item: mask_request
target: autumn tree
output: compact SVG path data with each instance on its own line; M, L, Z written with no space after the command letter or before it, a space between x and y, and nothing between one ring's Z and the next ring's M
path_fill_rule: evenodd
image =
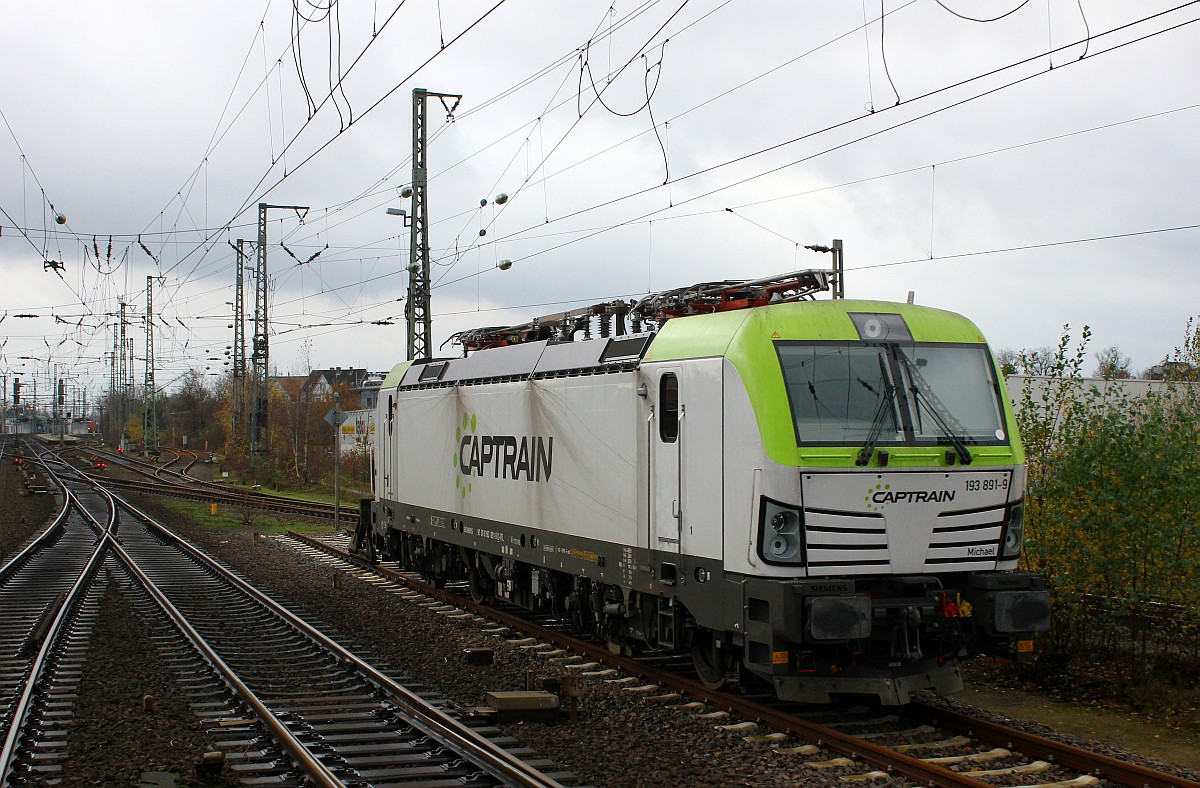
M178 387L165 397L161 407L162 417L159 428L160 442L165 444L168 439L180 445L186 435L190 446L202 446L206 444L214 448L223 444L227 428L224 423L215 418L221 402L218 392L208 383L205 374L193 368L183 376Z

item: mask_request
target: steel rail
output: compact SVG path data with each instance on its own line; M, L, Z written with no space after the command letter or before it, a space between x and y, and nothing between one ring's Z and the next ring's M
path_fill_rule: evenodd
M778 730L793 733L847 755L926 783L937 785L981 785L986 784L968 775L916 761L930 770L930 774L910 773L902 759L915 760L884 747L820 726L804 723L785 713L772 710L730 694L709 690L702 685L630 658L613 654L604 646L578 640L557 630L543 627L520 616L479 604L468 598L432 587L396 571L374 565L353 554L305 534L289 532L289 536L305 544L413 587L425 594L498 621L559 646L579 651L598 661L615 666L629 674L646 678L750 718L756 719ZM913 701L912 706L949 728L966 732L979 739L999 746L1018 749L1027 756L1047 760L1133 788L1167 788L1171 786L1200 786L1199 783L1050 739L923 703ZM882 758L877 762L868 757L869 752ZM954 781L940 774L954 775Z
M320 761L288 727L266 705L193 627L187 619L149 577L119 543L114 542L113 549L130 572L136 577L159 607L180 631L215 669L248 707L253 711L275 739L291 757L299 769L318 785L324 788L342 788L346 784Z
M148 594L188 640L214 667L247 705L256 713L265 726L296 762L297 766L318 785L328 788L342 788L345 784L328 770L240 679L189 623L186 619L145 573L112 535L117 517L118 501L124 506L125 502L98 485L97 490L110 502L111 515L109 526L105 531L105 540L111 541L111 548L134 577L143 585ZM88 520L98 527L100 523L80 505L76 497L78 508ZM68 496L74 498L74 494L63 484Z
M110 543L115 544L111 531L101 527L56 475L46 467L47 472L61 485L64 492L64 514L69 510L72 500L84 518L100 531L100 536L91 557L72 585L49 626L38 652L31 665L23 691L14 709L12 721L0 751L0 783L4 782L10 775L20 739L23 734L31 704L42 673L57 646L57 641L85 588L89 585L103 560Z
M70 506L70 499L64 495L62 508L51 525L27 545L10 560L0 567L0 582L2 582L13 573L33 555L45 546L46 541L63 529Z
M329 519L334 519L335 509L333 504L250 491L232 489L229 485L196 479L161 467L154 466L120 455L106 453L113 463L145 475L155 475L161 484L173 486L179 492L166 494L146 487L143 491L196 500L234 505L252 505L266 510ZM127 480L89 476L100 483L116 487L132 487L136 482ZM339 523L351 524L357 522L357 510L343 507ZM164 470L170 475L176 477L180 481L166 481L158 472ZM188 467L195 463L195 459Z
M169 482L150 482L96 477L88 474L88 478L101 485L143 493L190 500L254 508L262 510L327 520L332 520L335 512L333 504L272 496L250 495L226 489L209 489ZM343 508L339 524L349 524L357 520L357 511Z
M1052 761L1125 786L1152 788L1170 788L1174 786L1199 786L1197 782L1168 775L1141 765L1122 761L1107 755L1093 752L950 710L918 702L914 706L946 727L966 732L973 736L1000 746L1016 747L1029 756Z
M676 691L683 692L718 707L761 722L776 730L786 732L849 757L857 758L873 766L924 784L943 786L968 786L979 788L989 785L980 779L914 758L881 745L799 719L727 693L709 690L699 683L632 658L614 654L605 645L585 642L559 631L536 624L523 617L477 603L470 599L417 582L399 572L375 565L374 571L415 588L423 593L492 619L558 646L583 652L591 659L616 667L628 674L642 677ZM288 536L359 565L365 563L349 553L303 534L288 532Z
M425 735L450 749L471 756L482 769L501 783L527 786L560 786L558 782L440 710L431 707L408 688L397 683L257 589L210 558L196 547L160 526L152 517L118 496L114 496L121 506L174 542L175 545L313 641L367 677L369 681L390 694L415 717L411 723Z

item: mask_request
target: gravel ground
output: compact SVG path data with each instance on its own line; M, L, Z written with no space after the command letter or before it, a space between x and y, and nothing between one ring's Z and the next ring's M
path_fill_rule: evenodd
M128 591L110 578L84 665L74 717L69 724L69 753L62 773L66 785L135 786L144 772L163 772L175 774L178 785L207 785L194 777L194 765L212 746L174 677L151 644L151 636L166 623L131 605Z
M368 649L380 667L393 676L419 676L442 692L454 705L465 708L484 705L486 691L523 689L527 672L556 676L565 671L559 666L483 632L487 625L446 618L348 576L337 588L333 570L268 537L255 544L250 532L213 530L158 509L173 526L297 610L318 620L336 636L345 637ZM721 720L702 720L697 714L652 703L620 686L592 679L580 704L578 722L512 724L503 727L542 755L555 760L590 784L600 786L700 785L813 786L832 784L830 779L803 765L811 756L780 754L780 744L748 744L742 737L768 730L729 732L716 729ZM494 647L496 664L486 667L467 666L462 649L474 647ZM1126 754L1107 747L1056 734L1058 738L1118 756ZM1004 719L948 700L949 705L993 719ZM1026 726L1038 733L1048 733L1045 727L1031 722ZM900 779L876 781L872 785L900 785ZM1180 771L1193 780L1200 775Z
M18 467L13 465L7 451L0 465L0 501L4 511L0 515L0 565L13 554L59 510L59 499L53 495L22 495L24 478Z
M181 522L181 518L159 509L164 520L333 635L370 651L372 662L397 679L415 676L442 693L453 705L464 709L484 705L486 691L524 689L526 672L555 676L561 668L481 631L489 625L451 620L348 576L335 588L336 570L303 558L299 553L267 537L255 545L251 532L215 531ZM778 756L764 746L751 747L741 740L745 733L719 733L715 722L697 719L696 715L642 702L640 698L615 686L592 682L580 704L578 723L517 723L500 726L543 756L560 763L586 783L599 786L688 784L699 786L758 785L827 785L826 779L804 779L801 757ZM495 648L495 664L484 667L467 666L462 649L476 647ZM142 501L147 508L154 508L153 500Z
M152 646L150 637L156 627L166 624L135 608L111 576L107 576L108 586L88 650L72 718L68 722L68 754L61 773L62 784L98 786L137 785L142 772L174 772L180 785L202 785L194 779L193 764L212 748L177 683ZM9 462L0 465L0 563L13 554L59 511L59 499L51 495L22 496L23 475Z

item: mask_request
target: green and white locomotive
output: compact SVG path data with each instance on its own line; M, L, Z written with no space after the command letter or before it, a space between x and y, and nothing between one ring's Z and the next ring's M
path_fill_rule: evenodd
M364 506L360 535L381 555L440 582L466 581L477 598L497 598L571 619L620 650L690 651L700 678L715 688L734 676L761 678L785 699L819 702L859 694L902 705L914 690L960 688L959 661L979 653L1022 659L1032 655L1033 634L1049 627L1050 600L1039 575L1016 571L1021 547L1026 465L1002 378L979 330L961 315L928 307L872 301L812 299L829 285L827 271L807 271L761 280L704 284L640 300L604 304L511 327L482 329L458 335L466 357L401 363L387 376L378 399L374 500Z

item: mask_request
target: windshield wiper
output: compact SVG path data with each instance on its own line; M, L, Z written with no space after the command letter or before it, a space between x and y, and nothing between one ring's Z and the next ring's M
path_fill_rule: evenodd
M951 443L961 464L966 465L971 464L973 458L962 438L955 433L948 424L939 405L918 386L918 382L924 383L923 379L910 363L904 353L900 351L899 356L912 383L910 390L918 403L924 403L928 412L942 433Z
M881 380L884 391L878 406L864 444L858 453L855 462L857 466L866 466L870 462L875 446L881 435L888 412L894 402L895 392L895 387L888 382L882 356L880 356ZM860 377L855 379L870 392L878 394L874 387Z

